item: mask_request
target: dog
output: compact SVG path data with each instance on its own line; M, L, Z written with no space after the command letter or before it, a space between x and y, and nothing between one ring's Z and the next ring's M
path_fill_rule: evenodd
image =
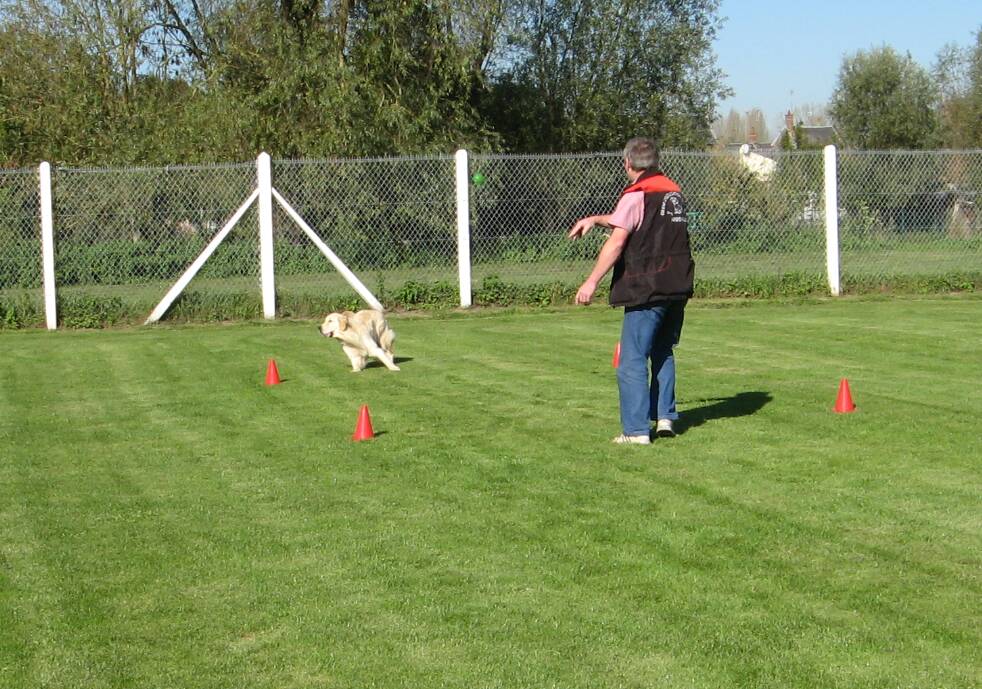
M401 370L394 362L392 345L396 335L388 325L382 313L378 310L366 309L354 313L350 311L338 312L327 315L318 330L324 336L339 340L343 350L350 360L354 373L365 369L368 356L373 356L383 363L389 370L396 371Z

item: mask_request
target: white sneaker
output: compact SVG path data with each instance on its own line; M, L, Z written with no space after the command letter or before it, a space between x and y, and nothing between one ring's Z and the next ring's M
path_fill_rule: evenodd
M657 437L673 437L677 434L674 432L672 420L668 419L659 419L656 424L655 433Z
M612 439L612 442L616 444L632 444L649 445L651 442L649 435L626 435L622 434Z

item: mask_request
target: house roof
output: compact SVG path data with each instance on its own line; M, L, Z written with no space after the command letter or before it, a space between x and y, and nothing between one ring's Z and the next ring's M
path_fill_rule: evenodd
M836 137L836 132L834 127L830 125L802 125L798 125L802 135L806 142L811 145L822 146L835 143ZM782 130L777 135L772 142L771 146L776 148L780 147L781 138L784 134L786 130Z
M751 151L769 158L774 158L779 152L779 148L773 144L763 143L754 143L748 144ZM726 145L724 150L735 154L739 153L743 143L731 143Z
M834 143L836 137L836 133L833 126L827 125L825 126L802 126L801 130L804 136L810 143L818 145L825 145Z

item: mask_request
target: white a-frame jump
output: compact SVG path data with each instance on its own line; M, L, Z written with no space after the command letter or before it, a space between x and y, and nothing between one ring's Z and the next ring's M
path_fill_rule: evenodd
M174 284L146 320L145 324L158 322L249 208L258 199L261 286L264 318L274 319L276 310L273 241L272 202L274 198L284 210L310 239L366 303L375 309L382 310L382 305L360 280L322 240L278 191L271 186L271 160L269 155L263 151L257 158L257 187Z

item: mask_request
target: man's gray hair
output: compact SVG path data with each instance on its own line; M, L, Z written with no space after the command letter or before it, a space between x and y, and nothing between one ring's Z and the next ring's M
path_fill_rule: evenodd
M646 137L636 137L629 140L625 146L624 151L624 157L632 169L642 171L657 170L659 161L659 151L657 145L653 139Z

